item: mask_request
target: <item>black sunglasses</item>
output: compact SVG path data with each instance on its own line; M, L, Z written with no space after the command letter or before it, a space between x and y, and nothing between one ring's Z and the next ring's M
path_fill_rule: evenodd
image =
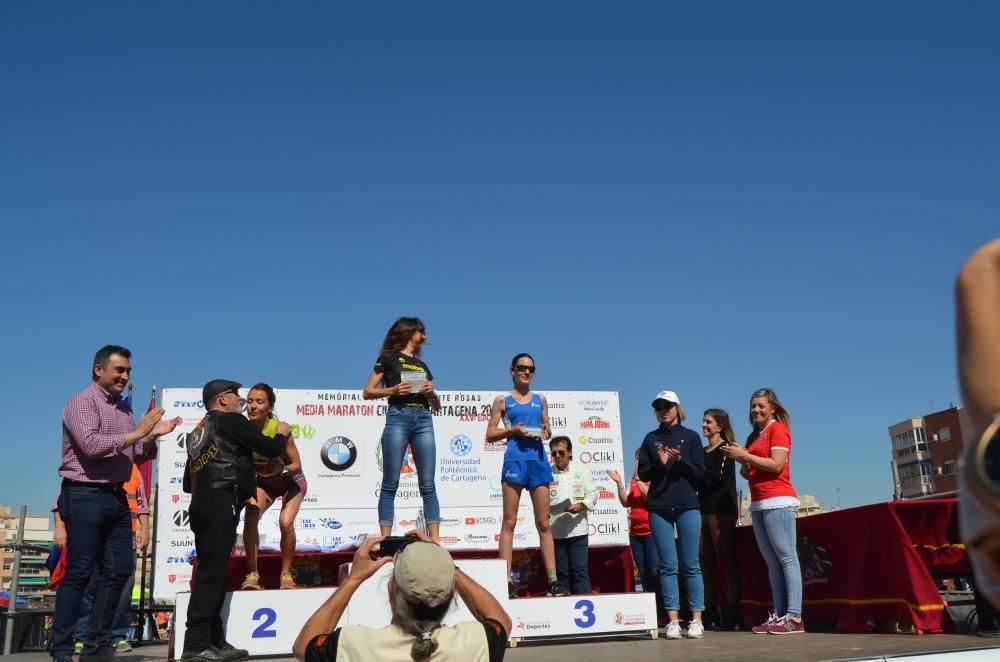
M664 402L659 402L653 405L654 410L658 412L667 411L674 407L676 403Z
M519 365L514 366L515 371L520 372L526 372L534 374L536 369L535 366Z
M568 451L562 450L553 450L549 453L553 456L560 457L566 455L568 455Z

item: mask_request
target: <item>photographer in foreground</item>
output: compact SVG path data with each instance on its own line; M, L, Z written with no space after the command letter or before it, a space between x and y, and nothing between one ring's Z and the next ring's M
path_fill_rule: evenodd
M1000 240L993 240L976 251L962 268L956 284L957 342L959 379L964 405L975 434L965 448L964 462L959 473L960 488L961 530L974 571L977 589L996 606L1000 606Z
M350 573L333 594L306 622L294 643L293 653L300 662L327 662L359 660L379 660L383 662L405 662L422 660L468 662L476 660L500 661L504 658L511 621L497 600L481 586L456 567L449 553L420 532L409 532L416 540L401 549L392 557L379 555L379 545L385 537L368 537L355 553ZM392 616L391 625L379 628L360 626L337 626L352 596L359 586L382 566L394 561L393 575L387 587ZM442 624L457 592L476 619L449 627Z

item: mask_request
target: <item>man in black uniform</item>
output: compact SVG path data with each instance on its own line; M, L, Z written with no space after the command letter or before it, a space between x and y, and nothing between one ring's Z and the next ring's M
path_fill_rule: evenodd
M274 439L263 435L241 414L246 402L238 395L239 383L226 380L212 380L203 387L203 399L208 412L199 427L189 435L186 443L188 456L184 478L184 490L193 494L189 510L191 528L194 534L198 565L188 608L183 662L232 662L248 658L247 651L235 648L226 642L221 616L225 593L227 563L235 542L240 510L256 492L256 476L252 457L253 451L268 457L279 457L291 433L288 423L279 422Z

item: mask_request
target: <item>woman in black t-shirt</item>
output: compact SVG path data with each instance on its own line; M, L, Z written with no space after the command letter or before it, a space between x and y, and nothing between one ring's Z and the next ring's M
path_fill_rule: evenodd
M383 475L378 504L379 525L382 535L390 535L394 521L394 503L407 446L411 448L418 479L418 486L423 502L423 514L428 534L435 539L439 538L440 510L435 484L436 460L432 410L440 409L440 402L433 385L433 376L427 365L418 357L427 338L424 324L416 317L402 317L396 321L386 334L377 360L364 388L363 395L365 400L388 397L389 406L384 430L381 438Z
M705 411L703 416L702 431L709 443L705 448L705 468L699 493L702 517L701 554L701 565L705 589L705 625L710 626L721 616L721 628L728 630L738 629L743 624L740 609L740 578L735 551L735 533L738 510L734 462L719 450L723 445L736 443L728 414L724 410L714 408ZM727 583L727 608L722 614L718 608L717 562L723 566Z

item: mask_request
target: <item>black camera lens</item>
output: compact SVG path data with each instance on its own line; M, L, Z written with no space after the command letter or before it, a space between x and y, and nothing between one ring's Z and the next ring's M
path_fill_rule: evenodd
M983 454L983 468L986 476L997 491L1000 491L1000 427L997 427L991 438L986 443Z

